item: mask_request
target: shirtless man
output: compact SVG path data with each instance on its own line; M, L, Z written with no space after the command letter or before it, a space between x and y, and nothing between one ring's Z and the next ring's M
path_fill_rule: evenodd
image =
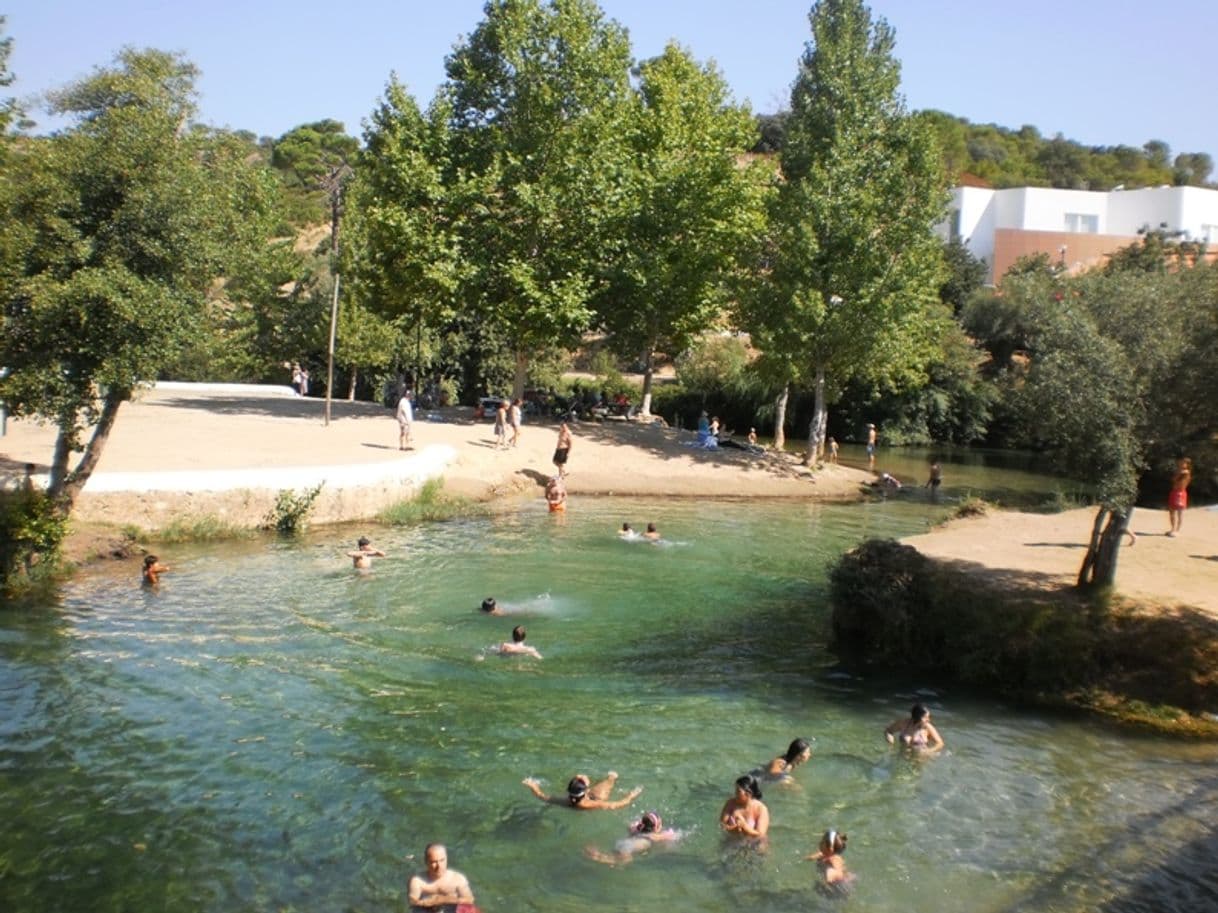
M168 566L160 564L158 556L149 554L144 559L142 570L142 577L145 584L151 586L156 586L159 582L159 575L170 570Z
M361 536L357 542L358 549L346 554L353 559L353 566L357 569L370 569L372 565L371 558L376 557L386 557L384 552L372 546L369 539Z
M567 475L566 466L572 444L572 436L567 423L563 422L560 426L553 461L558 470L559 478Z
M866 448L868 459L868 468L874 471L877 440L877 431L875 425L868 423L868 434Z
M527 655L539 659L543 658L540 652L530 645L524 644L527 634L524 625L517 625L512 632L513 641L501 643L498 649L501 655Z
M566 797L549 796L542 791L537 780L533 778L527 778L521 782L538 798L546 803L581 810L615 810L623 808L632 803L642 792L642 787L636 787L619 800L610 800L609 797L618 777L616 771L609 771L605 779L593 785L586 775L578 774L568 782Z
M455 870L448 869L445 845L436 843L427 846L425 852L426 874L413 876L409 882L408 893L411 906L417 909L452 908L459 904L474 904L474 898L467 878Z
M545 495L550 512L556 512L565 510L565 505L567 497L567 492L561 476L554 476L546 483Z

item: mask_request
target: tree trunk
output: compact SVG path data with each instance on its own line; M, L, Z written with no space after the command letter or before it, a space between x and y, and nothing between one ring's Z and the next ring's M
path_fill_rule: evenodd
M825 397L825 374L823 365L818 365L815 370L814 391L814 410L809 430L808 447L803 464L809 466L813 465L822 457L827 423L827 407Z
M775 418L773 440L773 450L782 451L785 447L785 422L790 390L790 383L784 385L775 402Z
M100 417L80 462L74 471L64 476L61 491L48 490L48 494L55 498L64 517L69 514L99 461L113 427L119 407L130 396L113 391L106 395ZM60 440L57 440L55 459L59 458L60 441L64 436L64 431L61 426ZM66 468L66 453L63 461Z
M347 401L354 402L358 377L358 369L352 366L350 373Z
M527 377L528 361L528 355L522 350L517 350L515 357L515 369L512 394L513 399L519 398L523 399Z
M640 410L640 416L644 418L650 417L650 411L654 373L654 348L650 345L645 351L643 356L644 368Z
M1084 588L1110 587L1114 585L1120 546L1127 533L1131 512L1100 506L1094 521L1089 543L1077 580L1077 587Z

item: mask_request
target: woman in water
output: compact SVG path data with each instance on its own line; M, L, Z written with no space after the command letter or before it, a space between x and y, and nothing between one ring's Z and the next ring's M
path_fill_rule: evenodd
M757 778L750 774L746 774L736 779L734 795L723 805L720 817L720 824L724 831L754 838L764 837L767 833L770 821L768 809L762 801L762 793Z
M912 707L909 718L902 718L894 721L885 730L885 736L890 745L899 742L903 746L922 751L937 751L945 745L935 726L930 721L930 711L925 705L918 703Z
M811 748L808 742L801 738L796 738L789 746L785 754L774 759L765 770L766 776L773 779L784 779L789 777L796 767L805 762L811 757Z
M854 879L854 875L846 870L842 856L847 842L847 835L831 829L823 835L817 852L805 858L817 862L821 875L820 887L838 892L845 891Z
M619 800L610 800L610 795L618 777L616 771L609 771L605 779L593 785L587 775L579 774L569 780L566 797L549 796L541 790L538 781L533 778L527 778L521 782L539 799L550 804L582 810L616 810L626 807L642 793L642 787L636 787Z
M655 811L648 811L637 821L630 825L630 835L616 842L614 852L607 853L592 846L585 847L585 854L595 861L610 865L624 865L632 862L635 856L646 852L656 843L671 842L679 839L681 833L671 828L665 829L661 817Z

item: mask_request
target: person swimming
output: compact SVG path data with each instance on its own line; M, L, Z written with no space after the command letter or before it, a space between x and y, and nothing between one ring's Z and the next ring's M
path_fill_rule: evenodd
M922 703L916 703L911 709L910 717L893 721L884 731L885 737L890 744L895 744L898 740L902 746L921 751L936 751L944 747L944 741L930 720L931 714L928 708Z
M720 825L724 831L754 838L764 837L767 833L770 821L769 810L762 801L762 792L757 778L749 773L736 779L734 795L723 805L720 816Z
M655 523L648 523L643 537L656 542L661 538Z
M159 582L159 575L170 570L168 566L160 564L157 556L150 554L144 557L142 569L142 579L144 584L155 587Z
M765 771L766 776L776 779L789 777L796 767L805 762L811 757L812 750L808 741L800 737L791 742L785 754L772 760Z
M639 534L628 522L624 522L619 532L619 536L622 538L638 538Z
M610 865L624 865L632 862L635 857L650 850L656 843L671 842L679 840L681 833L671 828L664 828L660 815L654 811L648 811L637 821L631 824L629 828L630 835L616 842L614 852L607 853L592 846L585 847L585 855L595 861Z
M542 791L537 780L531 777L525 779L521 782L538 798L546 803L581 810L615 810L623 808L632 803L642 792L642 786L636 787L618 800L611 800L610 795L618 777L617 771L609 771L605 779L593 784L585 774L577 774L568 783L566 797L550 796Z
M505 614L503 610L498 604L494 597L487 597L482 601L480 609L482 612L491 615L500 615Z
M527 633L524 625L517 625L512 632L512 641L500 644L497 651L502 655L527 655L542 660L542 655L533 647L524 643Z

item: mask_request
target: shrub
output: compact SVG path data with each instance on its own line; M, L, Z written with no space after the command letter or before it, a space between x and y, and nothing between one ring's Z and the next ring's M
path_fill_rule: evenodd
M390 506L380 513L378 520L389 525L407 525L430 521L448 520L456 517L479 516L488 512L488 507L463 497L447 495L443 492L444 480L438 478L427 480L414 497Z
M298 493L291 490L281 490L278 494L274 505L264 519L264 528L273 529L282 535L295 535L303 531L307 524L307 517L324 484L320 483L316 486Z
M40 490L23 489L16 491L0 491L0 586L6 593L20 588L23 577L27 581L33 576L36 566L44 571L57 565L60 546L68 530L68 519L61 515L52 499Z

